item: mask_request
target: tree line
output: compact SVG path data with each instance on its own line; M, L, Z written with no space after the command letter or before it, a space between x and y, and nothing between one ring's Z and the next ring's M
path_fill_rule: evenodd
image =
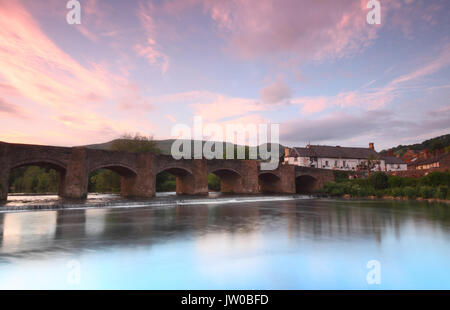
M371 196L384 197L389 196L393 197L422 198L426 199L430 198L445 199L450 199L450 172L432 172L419 178L393 176L389 176L383 172L376 172L370 175L368 178L354 179L349 180L344 171L335 172L335 182L327 182L321 192L334 196L339 196L348 195L352 197L366 197Z

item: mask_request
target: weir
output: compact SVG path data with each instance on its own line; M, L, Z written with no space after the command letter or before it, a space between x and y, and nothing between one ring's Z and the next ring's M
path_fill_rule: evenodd
M31 165L51 168L56 170L60 175L59 190L59 196L66 198L82 199L87 197L89 174L98 169L109 169L118 173L121 177L121 195L125 197L150 198L155 196L156 177L158 173L166 171L176 176L177 183L176 188L177 194L194 195L206 195L208 191L207 175L212 172L221 179L221 191L225 193L241 194L274 193L284 194L309 193L321 187L326 182L334 179L332 171L323 169L310 168L281 164L274 170L261 170L261 162L256 160L184 159L176 160L170 156L158 155L151 153L136 153L91 149L84 147L61 147L6 143L0 141L0 201L7 200L9 187L8 180L10 172L14 168Z

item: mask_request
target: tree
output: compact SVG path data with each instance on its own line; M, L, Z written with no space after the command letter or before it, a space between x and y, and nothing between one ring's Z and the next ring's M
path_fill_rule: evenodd
M134 136L130 134L125 134L120 138L116 140L112 143L111 149L117 151L124 151L138 153L143 153L150 152L159 154L160 152L152 136L144 136L138 133L137 132Z
M389 184L388 181L388 176L383 172L376 172L370 176L369 179L369 184L374 188L377 190L379 190L387 188Z
M434 140L431 147L431 151L436 154L439 151L443 149L444 149L444 145L441 141L437 140L435 142Z
M361 170L367 170L368 172L368 176L370 176L370 172L378 165L380 164L380 160L376 159L375 155L371 154L368 158L367 160L360 162L362 163L358 166L360 169Z

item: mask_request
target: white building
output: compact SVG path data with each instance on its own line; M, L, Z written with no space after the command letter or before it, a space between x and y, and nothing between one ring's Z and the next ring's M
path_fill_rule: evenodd
M385 170L388 171L400 171L407 170L407 163L403 161L403 159L393 156L382 156L381 159L384 160L385 164Z
M374 149L374 144L369 142L369 148L348 147L316 145L308 145L305 147L286 148L284 161L288 164L309 167L338 170L356 171L370 159L374 160L376 163L372 171L398 171L407 169L406 164L400 158L392 157L381 157ZM386 166L386 159L388 163Z

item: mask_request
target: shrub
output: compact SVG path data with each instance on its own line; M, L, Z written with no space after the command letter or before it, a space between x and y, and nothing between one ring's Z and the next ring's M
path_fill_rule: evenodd
M388 181L388 183L389 187L393 188L398 187L402 187L403 182L403 178L398 176L389 176Z
M377 190L384 189L388 187L388 176L383 172L374 172L369 178L369 183L373 188Z
M394 188L391 190L392 194L394 197L398 197L403 196L403 192L402 188L398 187Z
M441 185L437 187L435 191L434 197L440 199L446 199L446 198L448 195L448 186L444 185Z
M369 180L366 178L361 178L359 179L355 179L354 182L361 187L366 187L370 186L369 184Z
M353 184L350 189L350 194L352 197L356 197L359 196L361 188L358 184Z
M330 194L334 196L340 196L344 194L343 186L339 183L335 182L328 182L324 185L324 189L323 187L324 192Z
M432 172L426 175L427 176L422 177L420 181L421 185L431 186L435 186L444 185L450 186L450 173L446 172Z
M343 188L336 183L332 189L331 190L331 194L334 196L342 196L344 193Z
M334 170L333 173L335 181L336 182L341 182L348 181L349 176L349 172L346 171Z
M421 186L420 189L420 196L425 199L433 197L434 193L434 191L433 187L429 186Z
M385 190L376 190L375 194L376 196L376 197L380 198L384 196L385 194Z
M418 185L419 181L419 179L417 178L403 178L402 182L402 186L405 187L405 186L416 187Z
M403 188L403 194L410 199L416 198L417 194L416 188L408 186Z

